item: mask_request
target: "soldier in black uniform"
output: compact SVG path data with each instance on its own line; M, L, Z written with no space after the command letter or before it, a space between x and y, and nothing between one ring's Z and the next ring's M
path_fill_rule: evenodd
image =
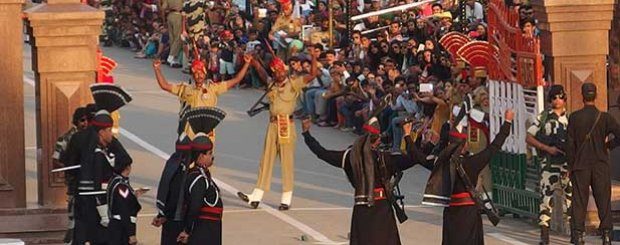
M488 165L493 155L500 150L505 140L509 135L514 113L509 109L505 114L505 120L493 142L480 152L474 155L468 152L466 143L467 135L454 128L450 133L449 145L440 153L435 162L435 166L429 178L425 191L422 204L445 207L443 215L443 226L442 245L457 245L469 244L473 245L484 244L483 226L479 207L469 191L473 189L481 170ZM455 157L459 160L466 176L472 186L468 189L462 177L456 173Z
M147 191L143 189L134 190L130 184L129 179L129 175L131 172L131 162L123 161L114 165L114 176L109 182L107 193L107 202L110 208L108 214L110 218L110 222L108 226L109 238L108 244L113 245L122 245L129 244L134 245L138 243L136 236L137 213L141 210L141 206L137 198Z
M369 133L358 138L353 146L343 151L335 151L327 150L310 134L309 129L311 124L310 120L303 120L303 136L306 144L314 154L322 160L335 167L342 168L345 172L349 181L355 189L355 205L353 210L350 233L350 244L354 245L369 244L379 244L388 245L401 244L398 230L394 216L394 211L392 207L394 199L392 192L394 187L389 182L394 173L403 171L425 161L420 151L415 147L411 137L405 137L407 148L407 152L403 154L394 154L389 151L381 151L377 149L381 141L378 121L374 116L363 128ZM409 133L411 129L410 123L404 132Z
M158 214L153 220L152 224L157 227L162 226L161 239L160 243L163 245L176 245L178 236L183 229L183 214L182 205L184 201L184 183L187 177L186 172L191 155L191 147L189 138L182 132L175 145L176 151L168 160L165 166L159 183L157 195L157 201L156 205L158 209Z
M110 113L117 110L132 100L128 93L118 86L111 84L93 84L91 90L98 110L89 124L89 128L74 135L69 143L67 149L65 162L66 166L79 166L78 169L70 170L75 172L78 181L75 202L75 227L73 240L75 244L106 244L108 239L106 228L109 222L108 210L106 194L108 180L112 177L113 167L117 164L129 164L133 161L120 142L113 136L112 129L114 123Z
M192 163L189 168L187 180L185 183L185 207L186 213L184 221L184 229L178 237L178 241L192 245L218 245L222 244L222 224L223 204L219 189L213 180L209 171L209 167L213 166L213 144L208 135L226 115L223 111L214 107L199 107L190 109L185 115L185 118L196 135L191 144L192 148Z
M608 135L613 134L616 138L620 137L620 127L614 118L606 112L601 112L595 107L596 87L593 83L584 83L581 88L585 107L571 114L569 119L568 130L567 155L571 181L573 185L573 230L575 244L584 244L583 235L585 228L585 217L589 196L589 191L591 187L598 211L600 222L599 230L602 234L603 244L611 244L612 217L611 210L611 169L606 142Z
M54 152L52 157L55 168L61 168L65 167L66 153L65 155L69 142L75 133L85 130L88 126L88 109L84 107L79 107L74 111L71 129L61 136L60 136L56 142ZM77 180L74 172L69 171L65 173L65 183L67 186L67 209L69 222L67 231L65 234L64 240L65 244L72 244L74 224L74 197L77 186Z

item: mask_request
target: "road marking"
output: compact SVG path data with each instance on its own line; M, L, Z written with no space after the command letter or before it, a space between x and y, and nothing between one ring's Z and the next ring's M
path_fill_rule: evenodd
M514 245L527 245L527 243L524 243L510 237L508 237L500 233L487 233L487 235L503 241Z
M309 235L319 242L332 244L336 242L329 239L324 235L301 222L287 215L282 212L277 210L270 206L265 204L261 204L260 208L264 210L268 213L293 226L303 232ZM142 147L163 159L166 160L171 156L145 141L140 138L134 134L122 128L119 129L121 134ZM213 178L221 189L223 189L236 197L238 190L232 186L216 178Z

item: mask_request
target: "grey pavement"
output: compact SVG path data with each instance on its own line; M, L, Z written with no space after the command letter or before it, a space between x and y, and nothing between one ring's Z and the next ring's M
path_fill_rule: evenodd
M280 170L277 164L274 170L272 191L267 193L259 209L253 210L235 196L236 190L250 192L254 187L267 124L267 112L250 119L245 112L262 93L256 89L241 90L233 89L219 98L219 106L229 114L216 131L216 168L214 174L222 191L225 208L223 221L224 231L224 244L346 244L350 223L353 190L342 170L332 167L316 158L306 147L300 134L297 141L295 175L295 191L291 210L283 212L275 210L279 204L281 189ZM116 48L104 48L104 54L116 60L120 65L114 72L115 80L133 95L134 101L121 110L121 125L123 129L120 139L134 159L131 181L134 187L148 186L153 189L140 199L143 208L138 219L138 238L142 244L158 244L160 231L149 223L156 213L155 204L156 187L166 158L173 150L179 105L177 98L160 90L154 78L150 60L133 59L133 53L126 49ZM421 196L429 172L419 165L405 172L401 187L406 197L408 221L398 226L403 244L441 244L442 209L420 206ZM25 46L25 93L28 198L30 203L36 203L35 120L34 88L27 83L33 78L30 66L30 48ZM515 219L507 215L497 228L485 220L485 240L487 244L538 244L538 228L529 220ZM355 139L354 135L329 128L312 127L313 134L327 149L344 149ZM168 81L186 81L189 77L178 70L166 67L162 69ZM552 236L552 244L567 244L568 239L563 236ZM600 243L593 236L590 241Z

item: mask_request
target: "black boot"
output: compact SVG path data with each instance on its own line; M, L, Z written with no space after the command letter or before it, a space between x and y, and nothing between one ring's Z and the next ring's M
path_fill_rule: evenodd
M575 230L571 233L573 234L572 244L581 245L585 245L584 234L584 233L580 231Z
M603 230L602 233L602 244L605 245L611 245L611 230Z
M550 227L542 225L544 226L541 226L540 240L539 244L542 245L548 245L549 243L549 228Z
M249 202L249 197L245 194L241 192L238 192L237 195L241 200L245 202ZM260 202L256 201L253 201L249 203L251 207L251 208L255 209L259 206Z

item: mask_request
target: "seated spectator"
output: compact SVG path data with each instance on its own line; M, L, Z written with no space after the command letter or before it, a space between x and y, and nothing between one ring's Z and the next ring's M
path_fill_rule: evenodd
M369 101L369 98L362 88L359 81L353 77L349 77L346 81L348 91L341 99L341 105L339 110L345 118L345 127L340 130L347 132L353 131L357 134L362 134L363 117L362 113L366 103Z

